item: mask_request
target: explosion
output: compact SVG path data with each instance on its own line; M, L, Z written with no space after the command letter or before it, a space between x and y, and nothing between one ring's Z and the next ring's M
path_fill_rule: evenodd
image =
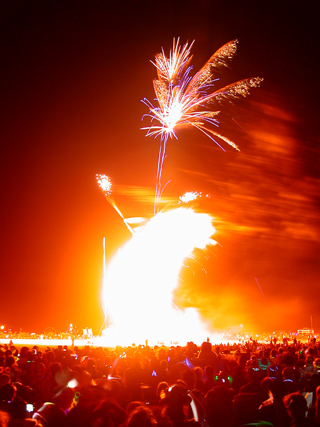
M187 43L181 48L178 42L173 41L173 46L168 58L163 51L156 55L154 64L157 70L157 78L153 82L154 90L158 105L154 106L151 102L146 99L142 100L150 110L148 115L151 119L151 126L141 128L147 130L147 136L160 136L160 145L158 158L157 179L155 199L155 210L161 196L161 179L163 164L166 154L166 146L168 138L177 138L176 130L182 127L193 127L201 131L220 147L224 150L218 142L220 140L239 150L236 144L228 138L216 131L219 125L217 117L220 113L220 105L222 101L235 99L248 96L251 88L258 87L263 79L258 77L244 79L214 91L211 90L219 79L214 75L219 69L226 66L236 53L238 41L234 40L227 43L215 52L200 70L193 77L189 76L192 69L190 63L192 58L190 54L193 43ZM212 107L219 106L219 109L212 109Z
M219 124L217 117L220 111L210 108L226 100L248 96L250 88L258 87L263 79L258 77L246 79L233 83L218 90L211 91L218 79L214 74L219 68L226 66L236 53L237 40L231 41L220 48L195 75L191 78L190 53L193 43L180 46L178 38L168 58L163 51L156 55L154 64L157 70L157 78L153 83L157 104L157 107L144 98L143 102L148 106L151 125L145 128L148 136L160 137L154 209L155 216L135 233L116 205L111 194L111 181L104 175L97 175L98 182L107 199L121 217L127 227L132 233L132 237L118 252L110 262L105 273L102 297L107 327L104 332L104 340L110 345L129 345L133 343L166 344L185 344L189 341L201 342L211 334L200 319L197 309L191 308L181 311L173 302L173 294L179 283L179 275L186 259L193 257L196 248L203 250L216 242L211 238L215 232L211 215L197 212L189 207L181 207L157 213L157 207L162 193L161 178L168 137L176 137L176 130L181 127L193 127L201 131L223 149L217 141L223 141L239 151L236 144L216 131ZM180 198L180 202L186 204L202 196L202 193L190 192Z
M203 250L216 243L212 238L215 232L210 215L196 212L191 208L180 207L166 212L159 213L154 217L120 249L110 262L107 268L103 290L104 309L110 323L109 327L105 331L105 338L110 345L114 344L127 345L134 342L142 344L147 341L151 344L161 343L185 343L191 340L197 341L205 339L208 335L205 325L201 322L197 311L193 309L180 310L172 303L173 293L179 283L179 274L186 259L192 257L196 248Z

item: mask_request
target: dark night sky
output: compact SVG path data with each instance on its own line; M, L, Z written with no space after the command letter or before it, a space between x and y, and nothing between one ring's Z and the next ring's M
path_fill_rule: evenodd
M208 208L216 220L218 245L204 261L207 276L194 265L192 277L183 273L183 283L176 296L179 306L196 305L215 328L223 329L242 324L246 330L293 330L310 325L311 315L317 332L320 328L319 301L320 176L319 171L319 7L317 1L213 1L205 0L108 2L104 1L12 1L0 4L1 34L1 220L1 285L0 322L14 329L42 332L49 326L63 332L71 321L80 327L91 326L96 334L103 321L99 298L102 263L102 237L106 235L108 256L130 236L126 228L100 191L95 180L95 173L107 173L115 184L115 198L126 216L153 214L149 195L153 194L159 141L145 137L141 117L148 111L140 99L153 99L152 79L157 75L150 61L163 45L167 53L174 37L180 37L182 43L196 40L192 51L194 71L199 69L220 46L236 37L239 41L238 52L231 65L221 76L222 84L253 76L265 77L261 88L254 90L249 98L224 108L221 115L221 132L235 141L241 148L240 154L227 147L225 153L194 131L182 130L177 141L169 141L163 179L172 179L164 195L171 200L189 190L207 191L212 195ZM132 195L132 188L138 188L144 197L137 201ZM259 281L263 295L257 286L255 278Z

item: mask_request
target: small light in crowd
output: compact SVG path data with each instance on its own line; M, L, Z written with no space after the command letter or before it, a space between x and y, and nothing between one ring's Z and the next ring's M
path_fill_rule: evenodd
M67 385L69 388L76 388L79 384L77 380L75 379L73 379L69 381Z

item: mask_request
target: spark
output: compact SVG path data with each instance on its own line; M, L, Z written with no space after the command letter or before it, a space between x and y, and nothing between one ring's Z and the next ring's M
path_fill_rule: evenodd
M186 192L185 194L179 197L179 200L184 203L187 203L191 201L195 200L202 195L201 193L193 192Z
M158 106L154 106L146 97L143 101L149 109L149 114L144 115L151 117L151 126L141 128L147 131L147 136L160 137L160 145L158 159L156 192L155 197L155 211L161 196L161 180L163 165L166 154L166 145L169 137L177 139L176 130L182 127L193 127L202 132L218 145L221 149L225 151L218 141L222 141L239 151L238 146L228 138L215 130L219 125L217 117L221 111L210 109L212 104L219 104L225 100L230 100L248 96L251 88L258 87L263 79L258 77L241 80L215 91L211 90L218 79L214 76L214 72L227 65L236 53L238 41L234 40L227 43L215 52L201 69L192 77L190 73L192 69L190 65L192 57L190 52L194 42L180 46L178 37L177 41L173 40L173 46L168 58L163 50L155 56L155 62L151 62L157 68L157 79L152 81Z
M128 230L129 230L133 235L134 231L131 226L130 226L117 206L113 198L112 193L112 185L111 181L109 177L103 174L96 174L96 179L100 188L103 192L107 200L115 210L122 219Z
M198 199L198 198L202 198L203 196L202 192L186 192L186 193L179 197L179 203L188 203ZM207 194L203 197L207 198L210 198L210 196L211 195Z
M111 180L105 175L100 174L96 174L96 178L99 186L102 190L106 196L110 196L112 191L112 187Z

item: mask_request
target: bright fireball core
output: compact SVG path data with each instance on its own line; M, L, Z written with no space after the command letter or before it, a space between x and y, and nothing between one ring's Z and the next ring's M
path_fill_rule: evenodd
M203 213L197 213L192 208L180 208L158 213L116 253L107 267L103 290L103 303L109 326L105 331L105 336L112 340L112 334L119 345L129 345L134 342L144 344L147 339L149 343L166 342L178 342L205 338L208 334L195 309L189 309L182 312L173 305L172 300L173 292L179 283L179 275L183 267L185 259L192 257L196 248L203 249L216 242L210 238L215 232L210 215ZM186 337L182 332L187 330Z

